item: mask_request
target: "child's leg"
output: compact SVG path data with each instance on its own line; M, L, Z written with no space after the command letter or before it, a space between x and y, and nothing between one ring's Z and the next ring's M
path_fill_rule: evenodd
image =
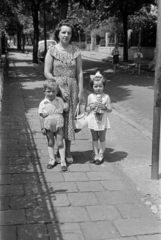
M98 135L98 131L91 130L92 137L93 141L92 144L94 152L95 155L94 160L98 159L98 142L99 136Z
M55 143L54 139L54 135L51 131L47 130L46 129L46 134L48 142L48 154L49 152L50 161L48 165L52 165L56 164L55 163L54 148L54 143ZM51 167L49 166L49 167L47 166L49 168Z
M100 131L99 133L100 139L100 147L99 156L99 160L102 161L103 159L103 157L106 145L106 128L104 131Z
M138 64L138 73L140 76L140 64Z
M63 138L63 131L64 130L60 129L56 132L56 137L57 145L59 149L60 158L62 170L65 171L67 170L65 158L65 144Z
M116 71L116 64L114 64L114 74Z

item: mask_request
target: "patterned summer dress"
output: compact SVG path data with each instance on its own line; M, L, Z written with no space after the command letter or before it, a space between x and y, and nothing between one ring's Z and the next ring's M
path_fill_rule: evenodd
M78 84L76 78L76 60L77 58L81 53L78 47L72 45L71 50L70 52L62 51L58 49L55 45L52 45L48 50L51 55L54 59L53 64L53 75L58 83L60 87L64 88L67 93L68 91L68 93L70 97L69 103L70 105L69 112L64 113L64 138L67 140L73 140L75 139L74 124L74 120L75 112L78 101Z

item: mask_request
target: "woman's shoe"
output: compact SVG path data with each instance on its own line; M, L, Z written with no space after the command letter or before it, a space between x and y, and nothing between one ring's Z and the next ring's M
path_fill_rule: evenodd
M65 165L61 165L61 170L64 172L68 170L67 166Z
M68 164L72 164L74 161L73 157L67 158L66 156L66 161Z
M100 160L97 159L95 162L96 165L101 165L104 161L104 159Z
M55 167L57 165L56 160L53 164L53 160L55 159L50 159L49 163L47 165L47 169L51 169Z

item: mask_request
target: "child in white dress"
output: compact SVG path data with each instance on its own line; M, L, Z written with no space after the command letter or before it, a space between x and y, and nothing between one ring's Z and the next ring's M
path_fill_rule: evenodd
M110 126L109 122L108 113L112 111L110 97L102 91L104 91L104 89L106 81L102 75L98 71L95 75L91 75L90 78L91 87L93 88L94 93L90 94L88 97L86 110L88 113L88 127L91 131L92 137L92 143L94 152L93 159L91 162L95 163L97 165L103 163L104 158L104 154L106 142L106 130L111 127ZM100 141L100 147L98 147L98 141ZM101 102L100 99L100 94L101 96ZM98 114L100 115L98 118ZM99 101L98 99L99 96Z
M57 147L59 148L59 152L61 160L61 167L62 171L67 171L67 168L65 158L65 149L63 141L63 128L64 124L63 111L68 111L69 109L69 105L62 100L62 98L58 97L57 96L59 89L59 88L56 82L52 80L46 80L44 84L44 87L45 99L40 102L38 113L39 111L40 121L41 131L43 135L46 135L48 143L48 150L50 159L48 164L46 168L51 169L56 165L56 161L54 153L55 138L57 143Z

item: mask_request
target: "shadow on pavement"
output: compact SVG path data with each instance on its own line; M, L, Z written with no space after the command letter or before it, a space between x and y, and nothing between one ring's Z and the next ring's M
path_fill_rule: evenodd
M47 158L47 145L41 134L33 134L33 131L39 129L39 121L37 113L38 104L43 97L44 97L41 86L37 89L38 81L42 81L36 75L33 68L16 66L13 68L9 67L8 75L4 82L4 87L3 100L1 115L1 142L2 146L1 157L1 162L2 166L1 171L2 177L1 182L2 186L1 221L3 239L9 239L7 237L10 231L12 225L20 239L37 239L37 238L45 240L52 239L64 239L60 230L61 224L58 224L59 220L56 212L55 207L59 207L59 203L64 196L63 194L56 194L66 192L66 190L58 189L55 191L50 183L52 178L63 180L62 174L58 169L53 172L47 172L46 168ZM66 200L64 205L69 204ZM36 85L31 85L36 83Z

